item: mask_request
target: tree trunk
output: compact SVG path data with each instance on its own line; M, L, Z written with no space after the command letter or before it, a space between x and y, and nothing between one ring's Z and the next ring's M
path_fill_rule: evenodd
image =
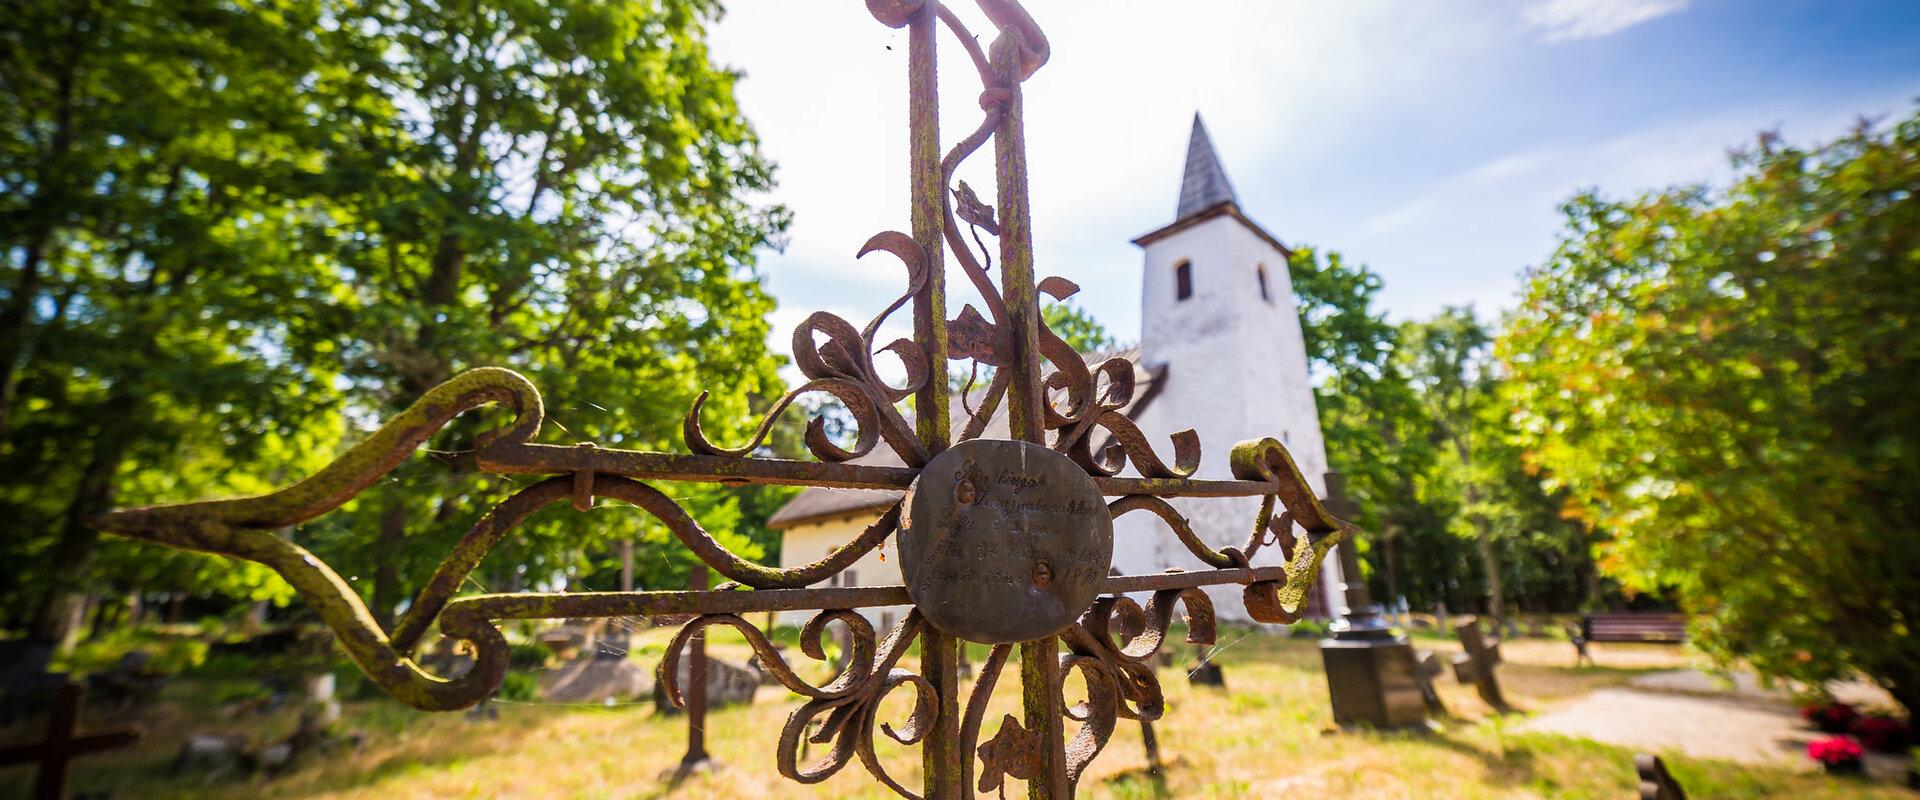
M1589 557L1585 562L1584 575L1585 596L1579 606L1579 610L1589 611L1602 609L1603 589L1597 563Z
M1476 535L1476 546L1486 577L1488 613L1495 620L1504 625L1507 620L1507 611L1504 596L1504 587L1497 559L1495 555L1491 536L1482 525Z
M1475 530L1476 549L1481 562L1486 582L1488 615L1503 626L1508 621L1504 595L1504 586L1497 557L1494 550L1492 538L1485 520L1480 514L1474 514L1469 516ZM1478 489L1469 481L1466 487L1466 507L1471 508L1478 506ZM1460 448L1463 463L1471 465L1469 452L1463 444Z
M391 632L395 622L395 610L402 597L398 552L405 535L407 509L403 500L396 497L380 517L378 539L380 551L388 556L379 559L375 570L371 614L384 630Z
M97 597L89 596L89 604L93 607L87 636L88 640L97 639L111 626L115 604L110 596L102 595Z
M1398 527L1390 522L1383 522L1383 535L1384 577L1386 593L1385 600L1388 605L1397 604L1400 595L1397 577L1397 549Z
M51 581L37 604L29 635L41 641L53 643L62 652L71 644L79 622L75 612L82 597L78 590L95 554L100 533L90 523L93 517L112 509L117 488L115 479L133 438L131 429L138 427L139 402L117 388L98 412L105 423L95 436L90 457L82 472L74 495L62 517L59 535L49 554Z
M27 344L31 333L31 304L40 291L43 251L50 231L34 231L34 239L25 246L22 267L9 304L0 311L0 439L11 434L11 411L18 388L21 370L25 367L29 357Z

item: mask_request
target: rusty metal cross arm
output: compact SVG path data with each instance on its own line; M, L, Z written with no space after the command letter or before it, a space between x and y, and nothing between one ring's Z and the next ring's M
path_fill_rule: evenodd
M910 232L882 231L857 251L898 261L906 270L906 290L863 327L821 311L796 326L792 352L805 381L769 408L744 444L714 443L701 426L704 392L683 419L684 454L536 442L544 416L540 394L523 375L501 368L475 369L438 386L315 475L266 495L115 511L95 521L104 530L138 540L254 561L277 571L335 633L343 650L383 691L416 708L447 711L480 703L505 680L508 644L497 623L506 620L689 615L659 669L663 689L677 699L680 645L713 625L737 630L781 684L805 700L782 730L776 763L783 776L806 784L826 780L857 758L874 778L904 797L960 798L1024 779L1033 798L1069 797L1120 719L1157 720L1165 708L1151 662L1182 608L1190 643L1212 643L1215 615L1204 586L1240 585L1250 617L1263 622L1295 622L1328 551L1356 529L1324 509L1284 446L1273 438L1242 442L1230 451L1231 480L1195 480L1202 444L1191 429L1172 434L1169 461L1123 411L1133 399L1135 366L1124 357L1088 364L1041 319L1039 295L1063 299L1079 291L1070 281L1036 275L1027 192L1022 85L1051 57L1049 42L1032 17L1014 0L976 0L998 36L983 49L955 10L935 0L867 0L876 20L909 33ZM395 469L455 417L485 405L505 406L513 419L475 441L473 464L494 474L543 476L490 509L453 548L391 631L381 628L357 593L316 555L271 533L334 510ZM455 595L489 551L538 509L563 502L584 510L601 498L634 505L664 525L680 545L732 583L713 590ZM906 496L818 562L789 568L763 566L729 551L652 481L904 490ZM1112 518L1139 511L1156 516L1196 560L1196 569L1152 575L1112 576ZM980 120L971 131L942 152L935 75L941 30L950 34L981 79ZM807 462L758 456L776 418L803 394L830 394L852 412L856 433L850 445L830 438L818 418L807 426ZM852 650L839 673L821 685L803 680L746 613L815 611L800 633L801 655L823 661L829 624L850 632ZM1261 497L1242 546L1212 548L1167 498ZM898 542L905 585L855 588L818 587L891 538ZM412 656L435 626L441 634L473 644L474 667L452 680L429 673ZM1017 651L1024 710L982 741L986 704ZM921 748L923 780L917 791L890 776L874 752L875 733ZM961 398L967 414L951 417L945 377L949 360L994 370L982 396ZM993 140L993 205L956 180L956 170ZM945 263L950 256L981 296L985 313L969 306L948 319ZM971 689L963 692L956 667L961 639L994 645ZM898 728L877 719L881 700L902 687L913 692L912 713ZM888 316L910 308L915 336L882 344L876 338ZM914 605L890 630L876 632L858 608ZM1062 685L1076 673L1087 685L1087 703L1067 707ZM884 444L902 466L853 463ZM899 361L904 379L889 384L875 363L882 355ZM981 438L995 414L1006 414L1010 439ZM817 761L800 764L805 743L829 745ZM1257 566L1255 554L1277 546L1281 564ZM904 658L918 644L918 672Z

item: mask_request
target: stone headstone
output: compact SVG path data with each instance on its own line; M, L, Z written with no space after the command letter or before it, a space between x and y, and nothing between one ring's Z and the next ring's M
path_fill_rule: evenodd
M741 704L750 704L762 679L762 673L758 668L713 657L709 655L707 659L707 704L709 709ZM657 710L664 714L678 714L683 710L666 701L664 691L656 687L653 693ZM678 677L683 688L690 679L691 658L682 658L678 665Z
M1466 617L1456 623L1455 631L1463 647L1463 652L1455 656L1452 663L1456 679L1461 683L1474 685L1483 700L1496 710L1504 712L1509 708L1501 691L1495 668L1501 661L1498 641L1489 641L1474 617Z
M1639 780L1639 795L1642 800L1686 800L1686 795L1683 789L1671 775L1660 758L1650 754L1642 753L1635 756L1634 761Z
M651 672L623 656L589 652L579 656L543 676L539 689L541 699L553 702L576 703L601 703L611 701L623 701L645 696L652 692L654 681Z
M1196 665L1188 671L1189 683L1194 686L1203 686L1219 688L1225 688L1224 675L1223 671L1217 663L1211 661L1205 648L1200 646L1196 646Z
M247 742L245 737L234 734L193 733L185 737L170 767L170 775L178 776L190 770L207 772L209 780L240 770L245 765Z
M1443 670L1438 654L1430 650L1420 650L1415 652L1415 676L1420 688L1423 700L1432 714L1439 715L1447 713L1445 707L1438 693L1436 682Z
M0 640L0 726L13 723L37 711L54 689L65 681L66 676L48 671L54 650L52 643L28 638Z
M144 705L154 697L168 680L165 674L151 668L151 654L140 651L125 653L114 667L90 677L87 681L88 687L102 706L121 712L128 711Z
M307 712L313 715L313 724L322 729L330 728L339 721L342 715L341 705L336 696L336 675L330 671L308 676L305 683L305 700Z

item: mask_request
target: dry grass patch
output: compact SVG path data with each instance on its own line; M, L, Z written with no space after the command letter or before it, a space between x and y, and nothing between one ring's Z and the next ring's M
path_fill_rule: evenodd
M683 718L659 718L645 705L608 709L508 703L497 722L468 722L460 714L429 715L374 700L351 705L347 725L367 729L371 740L363 750L310 761L279 780L233 779L206 784L197 776L168 777L165 767L184 732L236 727L215 721L183 681L147 721L149 741L132 752L94 759L75 772L76 792L110 792L115 798L229 798L233 800L388 798L523 798L888 797L856 763L816 787L780 779L774 765L777 732L797 702L780 690L763 690L758 704L709 714L708 747L727 768L669 788L657 779L676 765L684 746ZM1124 720L1083 783L1083 797L1108 798L1289 796L1389 798L1614 798L1631 796L1635 786L1628 751L1577 740L1511 732L1516 717L1493 717L1469 690L1445 680L1443 693L1455 716L1430 734L1333 731L1318 654L1311 641L1222 630L1226 691L1191 688L1177 669L1161 671L1170 711L1156 726L1169 764L1158 779L1147 773L1138 724ZM1676 647L1600 653L1601 668L1569 669L1571 647L1562 642L1512 642L1503 673L1509 695L1523 710L1539 710L1604 686L1620 685L1646 669L1680 666L1686 658ZM1669 756L1670 764L1696 797L1906 798L1904 791L1805 774ZM910 787L919 781L918 749L900 748L881 736L881 757L895 776ZM1015 708L1018 694L1011 668L996 694L990 721ZM904 691L889 699L882 718L901 719L910 700ZM18 770L0 776L0 796L9 796L27 777ZM739 642L715 635L715 651L739 658ZM660 651L651 633L635 644L650 659ZM239 726L257 734L290 722L272 720Z

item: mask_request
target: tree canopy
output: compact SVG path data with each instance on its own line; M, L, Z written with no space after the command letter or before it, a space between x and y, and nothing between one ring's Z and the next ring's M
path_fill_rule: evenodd
M779 242L787 212L755 203L773 175L732 95L736 75L711 63L703 38L719 7L711 1L449 5L424 2L253 1L220 4L30 1L0 21L0 101L10 135L0 147L5 272L0 279L0 423L6 426L0 496L22 536L9 536L7 613L52 636L71 628L71 586L155 587L153 550L115 541L103 553L85 518L108 507L259 490L300 477L379 419L463 368L492 364L526 371L548 397L548 439L659 448L677 440L678 420L702 385L714 389L707 425L720 436L736 431L752 405L779 391L778 358L764 346L771 303L752 268L754 249ZM515 486L459 467L460 442L485 422L465 419L433 446L445 459L415 459L339 513L287 532L356 578L379 614L390 613L465 526ZM665 536L642 515L609 510L589 515L538 515L478 576L501 585L591 574L616 540ZM759 550L738 528L740 490L697 486L679 496L722 539L749 556ZM642 561L643 577L685 579L663 551ZM256 569L234 587L270 598L278 583ZM246 568L173 554L191 570Z
M1674 589L1694 618L1694 641L1725 660L1743 659L1768 674L1818 682L1857 670L1883 684L1911 711L1920 711L1920 520L1914 491L1920 476L1920 237L1920 113L1881 129L1865 124L1825 145L1794 147L1769 134L1734 159L1738 178L1723 192L1688 186L1623 201L1585 192L1566 203L1563 241L1551 259L1528 276L1524 305L1501 333L1497 353L1511 374L1506 399L1530 464L1571 495L1573 511L1613 536L1603 552L1606 570L1636 590Z
M1469 309L1447 309L1430 320L1392 324L1373 303L1382 283L1376 274L1332 251L1301 245L1288 265L1300 313L1330 467L1346 475L1348 488L1362 511L1358 522L1372 534L1361 541L1376 592L1387 598L1405 597L1417 608L1483 609L1501 615L1509 598L1532 610L1568 610L1596 601L1601 592L1589 556L1587 529L1561 517L1561 497L1547 493L1519 461L1500 413L1488 331Z

